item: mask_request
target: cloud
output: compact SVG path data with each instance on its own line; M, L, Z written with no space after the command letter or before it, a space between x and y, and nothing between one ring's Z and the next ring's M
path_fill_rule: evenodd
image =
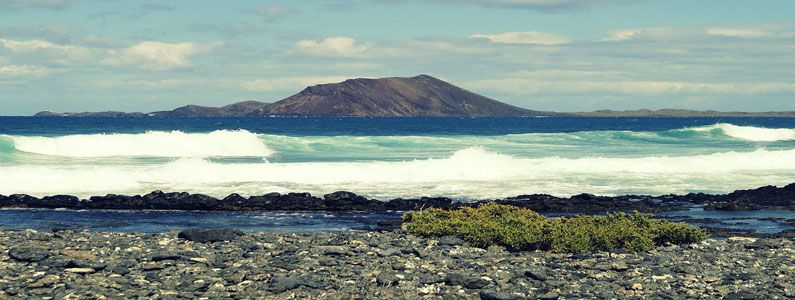
M271 79L257 79L238 82L238 85L246 90L256 92L264 92L278 90L292 90L304 88L304 87L319 84L341 82L352 77L346 76L326 76L324 77L291 77Z
M733 95L744 94L790 93L795 92L795 84L784 82L696 82L674 81L594 81L583 78L579 80L548 80L537 78L510 78L476 80L466 83L467 87L483 90L519 95L565 95L604 94L646 96L689 94L729 94Z
M183 67L191 66L190 56L205 50L195 43L168 43L153 41L145 41L121 50L112 50L110 56L102 61L104 64L113 65L136 65L142 68L152 70L168 70Z
M643 33L643 30L637 29L623 29L625 30L621 30L613 31L611 36L602 39L599 41L623 41L631 39L636 36Z
M339 36L337 37L328 37L321 41L309 40L302 40L296 43L295 46L298 50L309 53L322 56L330 56L357 57L363 55L373 47L373 43L357 43L352 37Z
M570 40L563 36L535 31L529 32L509 32L498 34L474 34L470 36L470 38L485 39L493 43L510 44L516 44L539 45L549 46L566 44L570 42Z
M452 4L472 4L489 7L495 7L511 9L525 9L546 12L556 12L566 10L582 9L601 5L622 4L637 2L641 0L423 0L429 2ZM406 0L393 0L388 2L409 2ZM385 0L379 0L383 2Z
M4 47L14 54L31 57L42 62L51 61L60 64L71 64L75 62L89 59L96 54L96 50L87 47L64 44L58 44L43 40L33 39L35 40L18 40L0 39L0 45Z
M63 9L72 5L77 0L0 0L0 11L9 10L34 9L39 9L54 10Z
M48 68L43 66L29 65L6 65L4 66L0 65L0 80L6 79L29 78L38 78L46 76L52 73L52 70Z
M273 21L280 18L297 13L297 10L289 6L277 4L270 4L266 5L262 5L250 8L246 11L255 14L269 21Z
M710 35L722 36L726 37L745 38L754 38L767 37L772 35L772 33L761 30L756 29L742 28L733 28L717 27L715 28L708 28L705 32Z

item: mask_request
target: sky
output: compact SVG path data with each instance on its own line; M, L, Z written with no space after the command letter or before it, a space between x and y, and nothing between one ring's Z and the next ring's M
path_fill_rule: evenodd
M348 78L431 75L472 91L514 105L537 110L573 111L676 108L754 111L795 110L795 1L783 0L385 0L248 1L0 0L0 115L26 115L41 111L152 111L170 109L187 104L218 106L245 100L275 102L314 84L338 82Z

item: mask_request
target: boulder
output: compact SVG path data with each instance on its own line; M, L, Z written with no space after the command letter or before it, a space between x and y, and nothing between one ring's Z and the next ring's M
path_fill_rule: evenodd
M15 247L8 250L8 255L13 259L18 261L29 262L35 262L43 260L50 256L50 254L48 250L44 248L32 247Z

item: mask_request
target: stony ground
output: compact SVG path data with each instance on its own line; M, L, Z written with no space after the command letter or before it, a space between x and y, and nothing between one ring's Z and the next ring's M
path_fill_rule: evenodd
M570 255L535 252L511 253L497 247L482 249L467 246L455 238L430 239L417 237L398 232L357 232L300 234L250 233L228 242L202 243L178 238L176 233L149 234L131 233L0 231L0 299L23 298L92 299L148 298L171 299L177 298L304 299L398 299L579 299L583 298L646 299L724 298L729 299L792 299L795 295L795 248L792 240L740 238L707 241L683 247L671 246L640 254L604 254Z

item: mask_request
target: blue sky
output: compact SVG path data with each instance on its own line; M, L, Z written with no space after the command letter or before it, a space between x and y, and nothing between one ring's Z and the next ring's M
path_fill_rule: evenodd
M795 1L567 0L500 0L208 1L0 0L0 115L31 114L41 110L72 111L120 110L145 111L169 109L189 103L216 106L244 100L276 101L297 92L307 85L340 81L346 78L401 76L429 74L484 95L519 106L540 110L579 111L601 109L676 108L756 111L795 109Z

